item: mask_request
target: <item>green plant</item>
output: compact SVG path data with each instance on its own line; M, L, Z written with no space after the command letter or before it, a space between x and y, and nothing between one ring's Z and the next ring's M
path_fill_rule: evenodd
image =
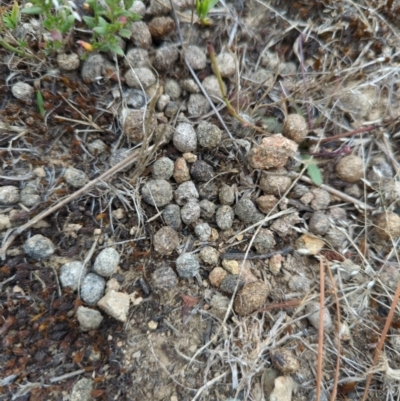
M307 173L310 178L315 185L320 186L323 182L323 180L321 172L317 164L313 159L311 156L303 154L302 158L307 167Z
M12 30L16 29L20 20L20 13L19 6L17 0L14 0L13 8L8 12L3 14L2 19L2 21L5 27Z
M112 51L120 55L125 54L119 44L119 40L118 36L124 38L130 38L132 33L129 27L132 22L140 18L134 13L128 10L132 7L134 0L124 0L121 2L118 0L104 0L101 5L98 0L86 0L93 12L93 17L83 17L84 21L93 32L93 41L91 45L92 49L105 52ZM107 6L103 8L102 4Z
M207 16L210 10L217 4L219 0L196 0L195 7L196 5L196 12L198 17L200 21L203 25L210 25L211 21L207 18Z

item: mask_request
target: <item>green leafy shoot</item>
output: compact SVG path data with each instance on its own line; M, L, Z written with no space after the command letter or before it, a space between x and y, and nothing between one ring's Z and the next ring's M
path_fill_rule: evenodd
M307 173L312 181L315 185L320 186L323 182L323 180L321 172L316 162L308 155L302 155L303 160L307 166Z
M198 17L200 21L203 25L210 25L211 21L207 18L207 16L211 9L217 4L219 0L196 0L196 12Z
M37 91L36 96L37 103L40 115L43 116L45 115L45 111L43 103L44 103L43 98L43 97L40 91Z
M20 20L20 13L19 6L17 0L14 0L14 4L12 10L7 13L4 14L2 18L4 26L9 29L13 30L16 29Z

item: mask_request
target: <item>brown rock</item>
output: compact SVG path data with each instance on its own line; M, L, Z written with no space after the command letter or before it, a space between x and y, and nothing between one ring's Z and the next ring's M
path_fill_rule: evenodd
M254 146L250 151L249 156L249 162L251 166L256 169L261 169L280 168L285 165L289 157L293 157L296 153L298 146L295 142L282 136L281 133L270 137L263 138L261 145Z
M292 181L288 176L288 173L286 169L281 169L271 172L263 172L261 176L260 183L260 187L264 192L266 194L272 195L281 196L285 193L290 186Z
M384 240L388 240L391 238L395 238L400 236L400 217L396 213L390 212L382 213L375 217L376 233L379 238Z
M148 27L150 31L152 38L156 40L159 40L163 38L168 35L175 30L175 23L173 19L169 17L155 17L148 25Z
M339 160L336 166L336 175L342 180L346 182L353 183L357 182L363 177L364 173L364 165L363 161L360 157L353 155L348 155Z
M298 358L293 354L291 350L283 348L277 348L270 352L270 355L273 366L280 371L285 375L295 373L299 369L300 365Z
M278 201L278 199L273 195L265 195L256 199L256 203L258 207L262 213L267 214L272 210Z
M209 280L212 286L219 288L220 285L223 280L228 274L222 267L217 267L213 269L209 275Z
M187 181L190 181L191 177L190 176L189 169L187 165L186 161L182 156L175 161L174 167L174 171L173 176L175 180L178 184L180 184Z
M270 286L260 281L256 281L245 285L237 294L235 298L234 305L234 309L236 313L243 316L248 315L257 310L265 303L270 292Z
M155 234L153 244L154 242L154 247L157 252L162 255L170 255L179 244L179 237L177 232L170 226L163 227Z
M285 120L283 126L282 131L283 135L292 140L298 143L302 142L306 136L308 132L308 128L305 119L301 115L297 114L289 114Z
M124 126L123 125L124 132L133 142L137 143L143 140L144 136L143 131L143 124L144 112L141 110L126 109L122 112L123 116ZM149 132L152 132L155 128L157 124L156 118L154 112L150 120Z
M300 249L303 254L312 255L316 255L320 252L324 245L324 241L318 238L312 237L306 234L303 234L296 242L296 248L299 252Z

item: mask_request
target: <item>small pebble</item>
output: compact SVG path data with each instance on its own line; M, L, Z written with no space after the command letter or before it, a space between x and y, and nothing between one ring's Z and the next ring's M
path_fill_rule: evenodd
M33 236L26 241L24 245L24 249L27 255L32 258L39 260L43 260L48 258L54 254L56 248L52 241L40 234L38 234Z
M375 227L375 231L378 237L383 240L389 240L392 238L394 239L400 236L400 217L396 213L392 212L386 212L375 216L374 221Z
M146 23L142 21L137 21L132 23L130 29L132 33L131 38L132 41L136 47L146 48L150 47L152 43L152 39L150 31Z
M197 160L192 166L190 170L190 174L193 179L200 182L206 182L212 179L214 175L214 169L209 164L204 161L200 160Z
M307 136L308 130L307 124L303 116L296 114L289 114L286 118L283 124L282 132L284 136L298 143L302 142L305 138Z
M331 201L330 193L323 189L318 188L314 188L310 191L313 196L313 198L310 204L311 208L315 210L319 210L326 209L329 205Z
M270 230L266 229L260 229L255 239L254 240L253 244L256 249L257 254L261 254L269 252L276 244L276 242L274 238L274 234Z
M222 230L227 230L231 228L233 223L234 217L234 211L231 206L227 205L224 205L219 207L216 213L216 223L218 227Z
M288 283L289 288L293 291L298 292L308 292L310 288L310 281L306 276L302 275L295 275L290 278L290 279Z
M294 156L299 146L293 141L284 137L280 133L269 137L263 138L261 145L257 145L252 148L249 154L249 162L251 166L256 169L261 169L280 168L284 167L290 156Z
M18 188L14 186L8 185L0 187L0 204L6 206L12 205L20 201L20 192Z
M219 190L219 200L222 205L231 205L234 203L235 199L235 193L232 187L225 184L223 184L221 188Z
M80 329L84 332L93 330L97 330L100 326L103 318L100 312L96 310L82 306L79 306L76 313L77 318L80 325Z
M309 314L308 319L311 325L318 330L319 328L320 320L319 316L320 312L320 306L319 302L309 302L311 303L307 304L306 309L307 314ZM324 321L323 324L324 330L328 330L332 325L332 320L330 314L330 313L327 307L324 308L324 313L323 317Z
M330 227L330 220L328 216L325 212L319 211L315 211L312 215L309 222L309 229L311 233L318 235L323 235L327 233Z
M147 203L153 206L160 207L164 206L170 203L173 197L173 194L171 185L168 181L164 180L150 180L143 186L142 191L143 200Z
M379 156L372 159L370 169L367 176L368 179L371 183L380 185L389 183L393 178L394 174L393 169L389 163L388 163L384 157Z
M230 299L229 298L218 293L214 293L210 301L211 311L213 315L222 320L224 319L228 309L230 303Z
M187 181L179 185L179 186L174 192L174 198L177 204L181 206L185 204L190 200L193 199L197 199L199 198L199 194L197 191L195 184L191 181Z
M221 77L231 78L235 75L236 69L236 65L234 56L230 53L228 52L224 52L219 54L216 58L216 60ZM215 74L214 66L212 64L211 68Z
M174 170L174 162L170 159L167 157L163 157L159 159L152 165L152 175L153 179L157 179L168 180L172 177Z
M78 55L79 54L73 53L68 54L66 53L62 53L57 55L57 63L60 69L64 70L65 71L73 71L78 69L80 65L80 59Z
M126 90L123 95L126 100L127 105L135 109L140 109L144 107L146 103L147 100L146 95L142 90L138 89L133 89L129 88L131 89Z
M196 131L199 145L207 149L213 149L218 147L221 141L222 133L220 129L215 125L205 121L201 121L197 127Z
M166 226L158 230L154 237L153 242L154 248L159 254L164 255L170 255L176 248L179 244L179 237L177 232L171 227Z
M92 54L85 60L82 66L81 70L81 74L82 80L86 83L95 82L103 77L109 72L115 72L115 66L102 55L100 54Z
M113 248L109 247L102 250L98 255L95 260L93 267L93 271L99 275L104 277L108 277L115 273L117 269L120 260L120 256L118 252Z
M180 98L181 94L181 88L176 80L172 79L168 79L165 83L164 88L164 93L169 96L173 100L177 100Z
M178 279L176 274L172 268L168 266L163 266L155 271L152 275L152 284L156 289L161 290L168 290L176 287L178 283Z
M191 78L187 78L189 79L183 79L185 80L181 81L181 85L182 89L183 89L190 93L200 93L200 89L196 82Z
M121 118L123 122L123 132L132 142L137 143L141 142L144 138L143 127L143 119L150 116L143 110L135 110L127 108L124 108L121 114ZM157 125L157 121L156 117L153 113L148 119L148 128L151 133L155 129Z
M379 278L383 285L388 287L393 290L396 290L398 284L400 280L400 270L391 264L386 264L380 271L378 275Z
M85 378L82 378L76 382L73 386L70 397L69 398L70 401L90 401L92 397L91 394L93 390L94 384L93 380Z
M127 148L121 148L111 153L109 161L111 166L114 166L120 162L121 162L126 158L132 154L132 150ZM127 171L131 167L134 162L133 160L131 163L130 163L123 169L120 171Z
M267 214L272 211L276 204L277 204L278 200L274 195L263 195L256 199L256 203L259 209L262 213Z
M88 150L95 156L97 156L105 152L107 148L107 146L101 139L97 139L92 142L88 144Z
M291 178L288 177L288 173L286 169L282 168L274 171L262 172L260 183L260 187L265 194L270 195L282 196L289 188L292 182Z
M342 232L333 228L331 228L324 237L327 244L334 249L338 250L339 252L343 249L347 242L347 238L345 234Z
M219 289L223 292L229 294L234 294L236 287L238 292L243 287L245 283L243 279L237 274L229 274L224 278L220 284Z
M166 206L164 210L163 211L163 217L165 224L173 228L173 229L178 231L181 228L182 224L181 216L180 212L180 208L179 206L174 204L169 204L171 205Z
M159 100L158 98L156 106L158 111L163 111L166 107L170 101L171 100L169 95L160 95Z
M62 287L70 287L74 291L78 290L79 285L83 280L87 273L87 269L82 262L78 261L72 261L61 266L59 279Z
M274 388L271 394L270 393L269 401L292 401L292 394L295 387L295 384L293 380L290 376L280 376L274 380Z
M166 71L170 70L175 64L179 57L179 53L175 46L168 46L157 49L154 58L154 66L157 70Z
M197 224L194 229L195 233L199 239L199 240L204 242L209 241L209 239L211 235L211 228L208 223L200 223L202 224Z
M210 75L205 78L202 82L203 86L210 98L214 103L218 103L223 102L223 98L217 77L214 75ZM226 94L226 86L224 82L223 84Z
M125 56L124 63L125 67L132 68L144 67L148 67L151 65L148 52L147 50L139 48L132 48L126 52L126 58Z
M340 159L336 166L336 174L338 178L346 182L355 183L359 181L364 175L364 166L363 159L355 155L347 155Z
M208 246L204 246L206 247L202 248L199 254L200 259L206 264L212 266L217 266L219 262L219 253L215 248Z
M200 205L201 213L201 217L206 220L210 220L214 217L216 206L214 203L206 199L202 200L199 204Z
M218 193L219 189L218 185L213 181L203 183L199 185L199 195L201 199L207 199L211 201L216 201L218 197Z
M175 24L174 20L170 17L165 17L161 16L163 17L157 17L153 19L153 20L149 22L148 27L152 37L155 40L159 40L163 39L175 30Z
M263 69L258 69L258 70L254 72L251 76L251 81L253 81L256 85L254 86L260 86L266 88L268 88L273 83L274 75L271 71Z
M40 196L38 191L36 188L36 186L32 186L28 184L25 188L22 189L21 194L21 201L24 206L29 207L36 206L40 201Z
M134 67L136 68L131 68L126 72L125 77L126 84L130 87L137 89L148 88L152 86L156 83L156 77L154 73L147 67Z
M299 370L300 364L298 359L291 350L284 348L277 348L271 351L270 350L270 355L273 366L285 375L293 374Z
M12 86L11 90L14 97L21 100L26 101L30 101L34 95L34 88L30 85L26 83L22 82L18 82Z
M258 222L262 220L265 216L261 213L258 210L254 204L250 199L246 198L242 198L235 206L235 213L242 222L247 223L253 224Z
M111 290L103 297L98 301L97 305L106 313L117 320L122 322L126 322L128 317L129 309L130 299L128 294Z
M276 276L280 273L282 265L283 258L282 255L278 254L276 254L271 257L269 261L269 269L271 273L275 276Z
M190 94L189 99L187 105L189 115L192 117L200 117L208 113L211 108L211 107L206 97L201 94L194 93L196 94Z
M204 52L198 47L194 45L189 45L191 46L188 46L184 55L188 63L194 71L195 70L200 70L205 68L206 66L206 56Z
M234 260L224 259L221 264L224 269L231 274L232 274L236 275L240 273L240 268L241 268L238 262L239 261Z
M197 200L192 199L187 202L181 209L181 218L184 224L188 225L193 223L197 221L200 217L200 206Z
M297 250L303 254L308 255L317 255L322 249L325 244L323 240L319 239L306 234L301 235L296 241L296 250Z
M236 295L234 302L234 309L236 313L242 316L248 315L254 312L260 308L265 303L270 292L270 288L269 285L259 281L244 285L240 291Z
M175 181L179 184L184 183L182 182L190 181L191 179L188 166L186 160L182 157L181 157L177 159L176 160L174 164L174 170L173 174Z
M86 304L91 305L96 305L99 300L100 300L104 293L106 283L104 278L94 273L89 273L83 280L81 285L80 294L82 299Z
M88 179L87 175L84 172L73 167L68 167L64 173L64 177L68 185L70 185L73 187L78 188L82 187L87 183Z
M219 267L215 267L211 272L208 277L211 285L214 287L219 288L224 278L225 278L229 275L228 274L223 268Z
M184 254L180 255L176 261L176 265L177 271L179 276L183 278L189 278L197 276L199 273L200 265L198 259L196 255L187 253L182 253Z
M186 152L182 155L186 162L191 164L196 162L198 158L197 155L191 152Z
M195 131L192 125L188 123L180 123L176 128L173 137L173 142L175 146L179 151L184 152L188 152L195 151L197 147L197 136Z
M150 8L146 11L151 15L166 15L170 13L170 2L167 0L150 0Z

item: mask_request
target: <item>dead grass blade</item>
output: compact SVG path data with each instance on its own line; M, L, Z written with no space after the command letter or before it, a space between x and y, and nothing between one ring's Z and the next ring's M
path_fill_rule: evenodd
M322 259L321 257L320 264L320 305L319 320L318 343L318 354L317 367L316 390L316 401L320 401L322 380L322 374L323 352L323 347L324 325L324 313L325 291L324 268Z

